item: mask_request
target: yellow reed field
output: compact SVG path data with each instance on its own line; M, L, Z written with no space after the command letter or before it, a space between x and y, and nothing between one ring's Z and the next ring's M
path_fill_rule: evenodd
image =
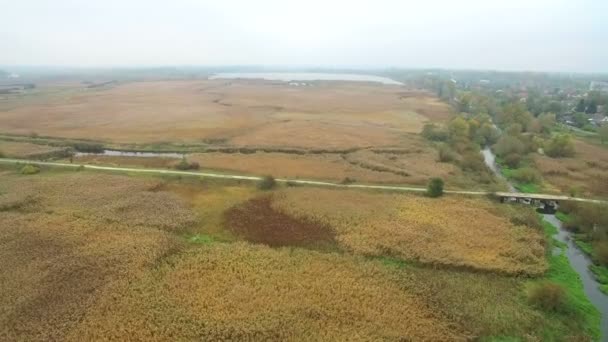
M344 248L365 255L389 255L426 264L434 264L514 274L540 275L547 269L543 235L533 228L513 225L508 219L497 214L493 204L486 200L457 197L447 197L435 199L411 195L374 194L367 192L320 189L290 188L277 194L273 203L274 209L299 217L313 218L333 227L337 234L336 238Z
M324 254L305 250L275 249L260 245L256 246L244 243L228 244L219 243L202 247L177 256L154 272L131 285L130 291L116 298L108 298L97 303L78 329L71 336L74 340L123 339L154 341L203 339L208 340L279 340L286 341L319 340L329 341L342 340L465 340L468 334L428 308L424 299L408 294L389 270L376 263L362 262L336 254Z

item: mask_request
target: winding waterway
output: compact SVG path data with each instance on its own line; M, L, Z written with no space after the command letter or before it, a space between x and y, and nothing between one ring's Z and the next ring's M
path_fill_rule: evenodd
M602 293L599 289L599 284L588 267L593 264L588 256L575 245L570 233L564 228L561 221L556 218L554 214L543 214L545 220L558 228L558 233L553 237L557 240L566 244L566 255L572 267L578 274L582 282L585 294L602 315L600 325L602 335L601 340L608 342L608 296ZM500 169L495 161L495 154L487 147L482 150L486 165L495 173L498 178L505 180L509 187L509 191L518 192L512 184L501 174Z

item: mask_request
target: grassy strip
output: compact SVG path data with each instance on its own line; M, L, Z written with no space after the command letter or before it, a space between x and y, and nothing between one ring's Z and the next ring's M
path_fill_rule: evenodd
M565 252L567 246L553 239L553 235L557 233L557 228L544 220L543 224L545 232L552 242L553 246L560 248L562 252L557 255L552 254L548 256L549 264L549 269L546 275L546 279L561 285L567 293L567 300L563 312L555 313L551 314L557 319L562 319L568 322L583 331L597 341L600 336L600 314L590 301L586 296L583 290L583 286L579 276L571 266ZM567 335L562 335L558 332L546 332L557 339Z
M589 268L594 275L597 281L601 284L599 288L603 293L608 295L608 267L602 265L592 264ZM578 248L580 249L594 260L595 260L595 254L593 249L593 245L586 240L584 234L573 234L574 241ZM571 220L571 216L565 213L561 212L557 212L555 216L562 222L568 222Z
M562 222L569 222L571 218L570 215L559 211L557 213L556 211L555 217L561 221Z

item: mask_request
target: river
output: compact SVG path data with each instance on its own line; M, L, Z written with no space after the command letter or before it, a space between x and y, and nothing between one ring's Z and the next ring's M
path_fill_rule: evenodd
M608 296L602 293L599 289L599 284L588 267L593 263L586 254L578 248L571 237L571 233L564 228L561 222L552 214L543 214L545 220L558 228L558 234L554 235L555 239L566 244L566 255L572 267L578 274L582 282L585 294L602 315L600 325L602 337L600 340L608 342ZM486 165L495 173L498 178L505 180L509 187L509 191L517 192L514 186L501 174L499 166L495 163L495 156L489 147L485 147L482 151Z

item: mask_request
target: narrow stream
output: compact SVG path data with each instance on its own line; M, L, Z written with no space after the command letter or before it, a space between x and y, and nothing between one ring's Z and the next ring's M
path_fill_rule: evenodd
M582 282L585 294L600 312L601 316L600 328L601 330L601 341L608 341L608 296L602 293L599 289L599 284L594 277L589 268L592 262L586 254L578 248L571 237L571 233L566 230L558 219L552 214L543 214L545 220L558 228L558 234L554 235L555 239L566 244L566 255L572 267L578 274ZM509 191L518 192L506 179L500 172L499 166L495 163L495 157L492 151L487 147L482 150L486 165L501 179L505 180L509 187Z

